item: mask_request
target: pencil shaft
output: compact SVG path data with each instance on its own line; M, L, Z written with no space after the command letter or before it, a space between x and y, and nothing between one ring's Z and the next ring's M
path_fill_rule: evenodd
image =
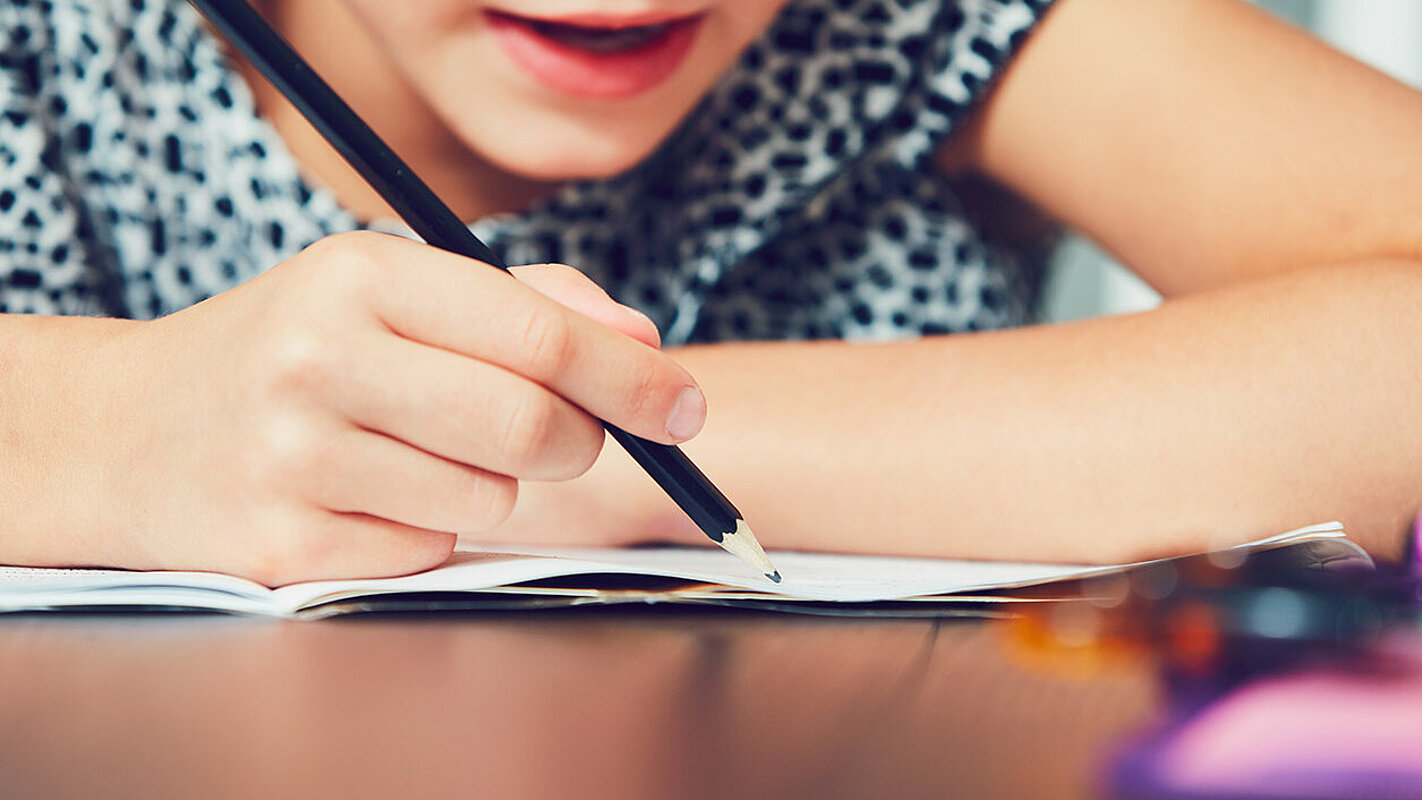
M458 217L340 97L245 0L189 0L250 60L387 202L428 244L502 268L507 267Z
M505 269L505 265L456 215L270 26L245 0L190 0L295 106L386 201L418 235L433 246ZM721 543L725 535L738 530L739 512L679 448L642 439L604 421L604 427L714 542Z
M678 447L658 443L637 437L609 423L603 422L605 429L714 542L721 544L725 535L735 531L740 514L728 500Z

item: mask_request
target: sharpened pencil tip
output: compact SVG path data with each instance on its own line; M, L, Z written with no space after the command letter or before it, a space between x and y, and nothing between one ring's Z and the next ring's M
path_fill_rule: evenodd
M738 519L735 531L724 534L720 542L722 548L735 555L752 568L774 582L780 582L780 573L767 556L752 532L743 520Z

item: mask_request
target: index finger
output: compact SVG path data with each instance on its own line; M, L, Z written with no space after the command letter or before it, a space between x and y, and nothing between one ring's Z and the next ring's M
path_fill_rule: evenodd
M372 310L383 323L400 336L492 363L536 381L588 412L641 437L664 443L682 442L698 432L705 418L705 401L694 379L669 356L555 301L496 268L408 240L379 235L363 245L366 257L372 257L386 268L375 270Z

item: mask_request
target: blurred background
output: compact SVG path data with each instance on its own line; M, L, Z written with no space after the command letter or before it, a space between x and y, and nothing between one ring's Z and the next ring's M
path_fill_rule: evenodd
M1412 85L1422 87L1422 0L1256 0L1256 4L1312 31L1336 47ZM1052 321L1063 321L1108 313L1121 313L1149 309L1159 301L1158 295L1090 243L1075 237L1067 240L1057 256L1044 301L1043 317Z

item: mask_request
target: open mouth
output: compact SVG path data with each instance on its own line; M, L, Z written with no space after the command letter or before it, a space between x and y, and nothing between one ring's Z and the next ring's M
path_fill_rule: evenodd
M690 20L685 19L652 24L623 27L600 27L552 21L530 19L526 22L535 33L568 46L599 54L624 53L652 46L670 36L676 27L690 24Z
M668 79L688 54L699 30L702 13L657 19L597 16L551 19L527 17L488 8L485 12L487 22L509 59L545 86L566 94L588 98L615 99L641 94Z

